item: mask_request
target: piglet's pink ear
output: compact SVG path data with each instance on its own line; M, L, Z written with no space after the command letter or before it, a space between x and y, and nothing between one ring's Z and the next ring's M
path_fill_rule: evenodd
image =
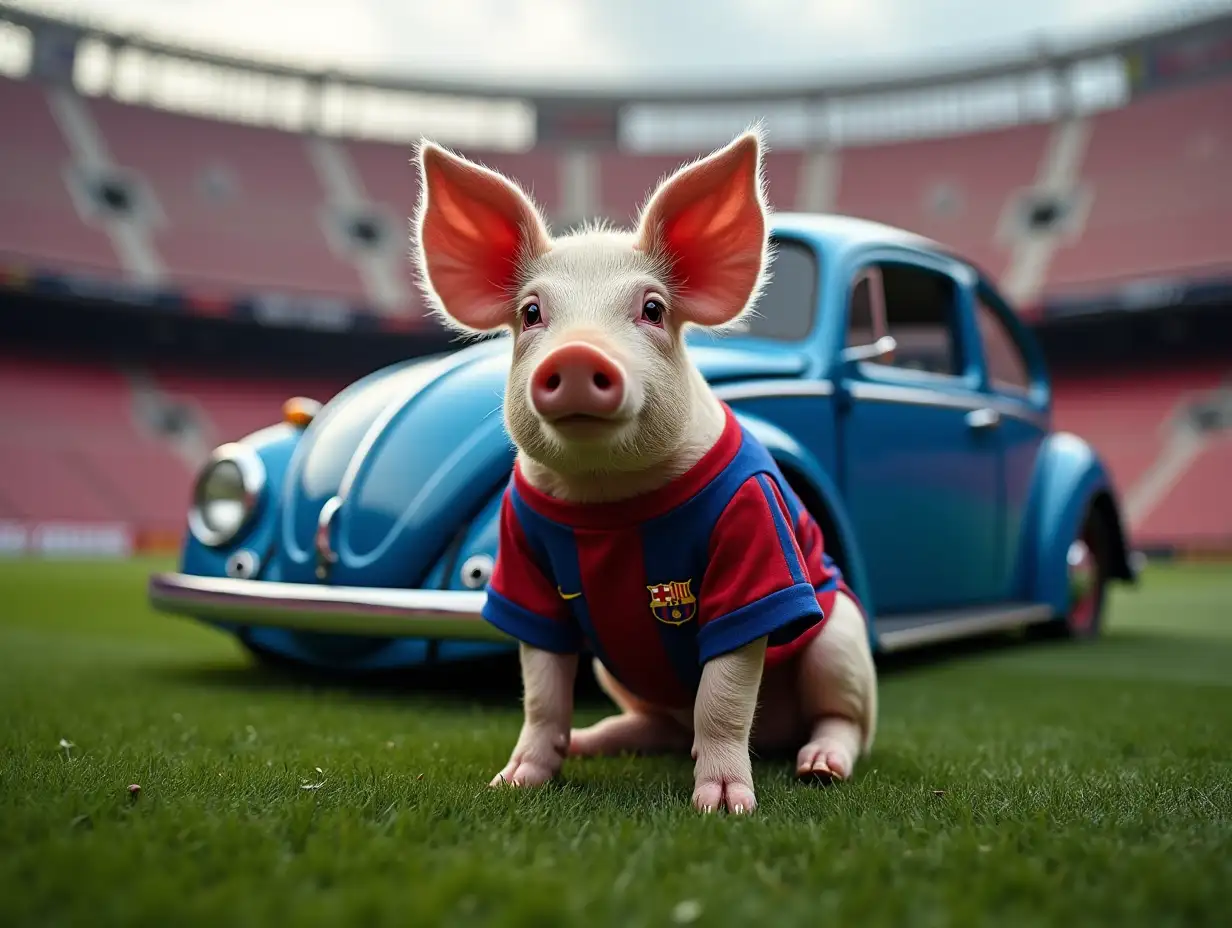
M707 157L685 167L661 183L643 210L639 231L641 248L665 264L675 291L674 312L687 321L706 326L719 326L737 319L760 290L768 263L768 218L762 172L762 142L757 132L749 131Z
M422 288L435 309L457 327L475 332L489 331L514 321L513 300L526 262L548 250L551 241L541 215L525 194L513 183L501 175L426 141L421 145L418 159L421 177L420 196L415 218L416 258Z

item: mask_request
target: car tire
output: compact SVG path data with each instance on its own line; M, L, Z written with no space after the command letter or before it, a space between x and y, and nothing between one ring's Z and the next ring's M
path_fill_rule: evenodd
M1046 637L1057 637L1076 640L1095 639L1101 634L1109 572L1110 554L1110 536L1106 519L1093 506L1087 510L1080 532L1067 551L1067 588L1069 592L1067 610L1064 617L1041 628Z

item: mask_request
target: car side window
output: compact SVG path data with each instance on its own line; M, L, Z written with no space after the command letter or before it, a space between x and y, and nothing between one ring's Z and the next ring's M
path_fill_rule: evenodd
M856 283L850 298L847 338L846 343L848 347L872 344L881 334L875 331L871 307L871 279L863 275Z
M997 389L1025 392L1029 390L1031 382L1028 364L1020 347L1002 318L981 299L977 297L976 302L977 323L991 385Z
M892 355L870 363L943 375L959 375L963 367L957 332L957 285L949 275L905 263L886 262L875 265L877 275L871 278L864 276L857 280L851 296L847 343L851 345L869 344L882 334L889 334L898 345ZM879 285L883 296L886 332L879 332L872 306L876 296L872 289Z
M819 264L817 255L812 248L800 242L785 239L774 241L775 253L769 281L756 303L756 312L747 317L747 335L782 341L797 341L807 337L813 326L817 303Z

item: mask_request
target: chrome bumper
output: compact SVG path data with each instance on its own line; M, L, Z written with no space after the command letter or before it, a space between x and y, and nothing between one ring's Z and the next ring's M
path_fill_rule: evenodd
M483 619L480 613L487 595L481 591L455 591L354 587L337 587L243 579L203 577L177 573L159 573L149 579L148 596L155 610L202 620L248 626L275 627L314 632L368 636L509 641L513 640Z

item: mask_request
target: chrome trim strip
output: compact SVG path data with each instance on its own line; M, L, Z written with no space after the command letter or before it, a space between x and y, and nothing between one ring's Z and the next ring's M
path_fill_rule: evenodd
M159 573L150 577L147 594L153 607L162 612L209 621L316 632L379 636L514 641L481 617L481 611L486 599L486 592L357 587L337 587L269 581L192 576L180 573Z
M1042 430L1047 430L1049 426L1049 417L1046 413L1033 409L1026 409L1013 403L998 399L987 405L1002 415L1030 424Z
M328 574L333 565L338 559L337 553L332 549L330 536L332 520L341 506L342 500L337 496L331 496L323 505L318 515L317 526L314 536L314 546L316 558L315 574L318 579L323 581L328 578Z
M988 406L984 406L967 413L965 420L969 428L976 430L987 430L994 429L1000 424L1001 416L1000 412L996 409Z
M356 587L336 587L269 581L203 577L174 573L151 575L147 590L152 607L165 613L210 621L317 632L390 637L415 637L513 642L511 638L481 617L487 594L482 591L457 591ZM1012 629L1053 619L1052 611L1047 605L1033 604L986 609L958 610L940 622L933 614L917 615L918 623L878 633L881 651L896 652L939 642ZM886 621L895 625L910 623L911 616Z
M924 388L873 383L855 382L850 385L849 392L853 398L870 400L966 409L974 409L989 405L982 397L948 394Z
M858 382L851 384L848 389L853 398L879 402L890 402L970 410L991 409L1002 415L1024 421L1042 429L1047 428L1047 416L1038 410L1027 409L996 396L969 396L954 395L919 387ZM830 396L835 392L834 383L828 380L771 380L715 385L712 389L716 396L725 401L760 398L799 396Z
M727 401L782 396L831 396L834 391L834 384L827 380L767 380L747 383L721 384L711 388L720 399Z
M992 409L1002 415L1018 419L1043 428L1047 428L1047 416L1038 410L1025 409L1000 397L989 395L955 395L918 387L859 382L850 384L849 391L853 398L879 402L889 402L969 410Z
M878 359L883 358L895 352L897 348L897 343L893 336L884 335L872 343L848 347L843 349L840 356L844 363L875 363Z
M914 616L903 616L885 620L887 624L909 626L877 633L881 651L895 652L937 643L1000 631L1005 631L1049 621L1054 618L1053 610L1042 603L981 609L957 610L940 621L936 614L925 613ZM919 624L912 624L913 618Z

